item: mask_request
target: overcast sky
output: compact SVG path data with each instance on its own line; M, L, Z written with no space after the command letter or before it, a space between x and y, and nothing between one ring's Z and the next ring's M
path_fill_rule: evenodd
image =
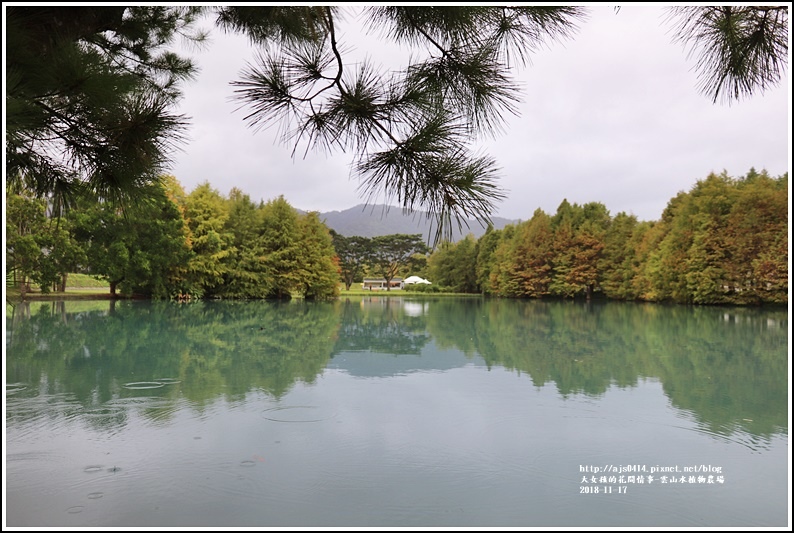
M712 101L699 93L694 61L680 43L674 45L662 6L626 4L617 13L610 5L596 4L589 6L590 15L573 38L551 43L531 56L531 65L515 70L523 95L520 116L508 118L504 134L472 146L475 151L493 156L502 170L499 184L508 197L497 205L493 216L527 220L538 207L552 215L563 199L581 204L593 201L602 202L613 215L623 211L644 220L657 220L670 199L680 191L688 191L711 172L740 176L753 167L777 177L790 169L791 91L789 70L780 86L730 105ZM210 45L205 50L191 52L201 70L197 79L185 85L185 98L179 111L192 118L186 146L176 156L172 172L188 192L206 180L223 194L237 186L255 201L272 199L281 195L296 208L323 212L347 209L365 201L357 192L358 180L349 173L352 156L341 153L329 156L317 151L292 158L292 146L281 145L277 129L253 130L243 121L244 111L231 99L234 89L230 84L254 57L254 50L245 37L226 35L212 28ZM357 7L351 7L342 42L355 50L349 60L366 55L390 65L403 54L396 45L364 35L354 15Z

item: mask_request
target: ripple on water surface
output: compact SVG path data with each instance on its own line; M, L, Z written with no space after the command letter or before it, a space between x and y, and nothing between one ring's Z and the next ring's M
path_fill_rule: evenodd
M27 384L21 383L14 383L10 384L6 384L6 395L10 395L15 394L28 388Z
M166 384L158 381L142 381L140 382L136 382L126 383L123 387L127 389L135 390L146 389L150 389L161 388Z
M267 409L260 414L266 420L277 422L303 423L324 421L334 417L336 414L318 406L281 406Z

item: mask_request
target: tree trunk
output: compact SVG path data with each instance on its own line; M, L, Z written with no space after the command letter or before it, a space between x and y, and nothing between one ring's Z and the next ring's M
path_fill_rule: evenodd
M61 283L60 285L59 292L65 292L66 285L67 283L68 273L63 273L61 279Z

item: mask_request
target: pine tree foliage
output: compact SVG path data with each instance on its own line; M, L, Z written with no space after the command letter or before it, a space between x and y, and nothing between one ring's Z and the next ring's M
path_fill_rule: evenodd
M714 102L720 99L729 102L763 91L778 84L788 65L788 6L739 6L680 6L669 8L668 17L675 25L675 40L690 48L689 55L695 56L701 93L711 96Z
M185 117L175 114L172 108L180 96L179 83L192 77L195 70L191 62L167 50L167 46L177 34L185 33L201 9L186 7L141 7L107 6L98 7L13 6L6 8L6 166L6 180L21 180L39 196L53 195L56 211L74 203L81 188L88 188L103 200L121 200L140 193L164 171L187 123Z
M515 62L525 61L528 51L549 39L570 35L583 11L574 7L538 7L534 8L381 6L367 11L369 27L383 29L391 40L426 51L424 57L412 60L402 71L383 74L368 60L353 68L345 62L344 44L338 34L340 13L333 8L302 8L303 18L311 23L316 39L275 40L275 45L266 48L235 84L239 101L251 110L244 118L256 129L278 123L283 129L283 140L297 147L304 141L307 149L338 150L354 154L354 169L360 179L360 190L369 200L382 194L410 211L422 207L437 223L436 240L450 236L453 222L461 228L465 219L475 219L486 225L494 202L504 197L495 184L499 170L493 158L476 155L467 147L471 139L500 130L505 117L515 113L520 92L508 73Z

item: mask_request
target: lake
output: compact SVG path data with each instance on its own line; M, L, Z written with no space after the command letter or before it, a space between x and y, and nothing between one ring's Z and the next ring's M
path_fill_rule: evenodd
M784 527L788 524L788 313L786 309L675 306L616 302L531 301L371 296L327 302L45 302L6 308L6 526L16 527Z

